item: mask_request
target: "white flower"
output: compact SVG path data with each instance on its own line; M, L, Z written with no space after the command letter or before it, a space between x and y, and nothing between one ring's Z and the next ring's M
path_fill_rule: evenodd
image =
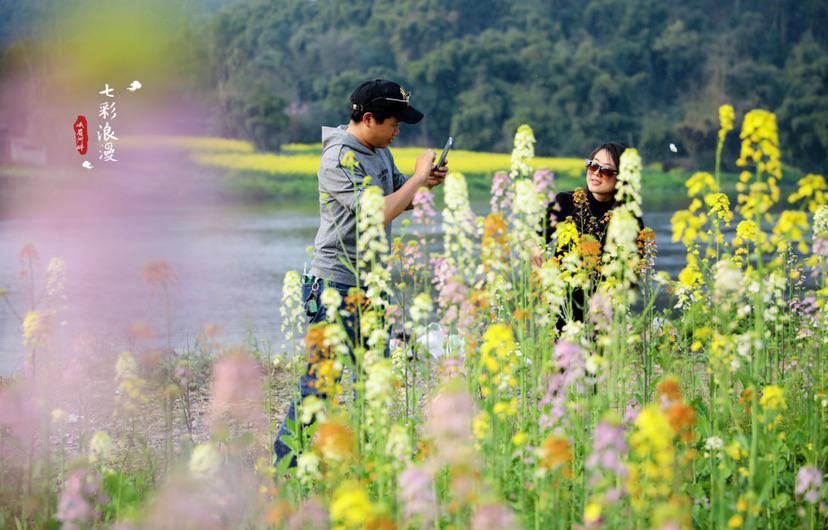
M321 399L312 395L304 398L300 407L300 419L303 424L309 424L315 421L324 422L327 418L325 410L325 402Z
M517 129L514 140L514 145L511 157L511 167L510 176L513 180L531 175L532 171L531 161L534 157L534 149L535 139L533 131L529 125L523 124Z
M715 436L710 436L705 442L705 449L709 451L717 451L721 450L724 446L723 440L719 437Z
M382 409L384 414L389 412L384 404L390 404L390 400L393 396L393 383L394 379L391 367L391 363L390 359L381 359L373 363L368 369L368 377L365 384L365 398L370 407L378 407Z
M553 260L546 260L538 271L538 277L541 285L540 290L541 302L536 309L540 326L555 325L565 301L566 291L566 285L560 280L561 272L557 263Z
M384 226L384 199L381 188L375 186L368 186L361 195L357 221L359 232L358 250L360 260L368 269L374 261L381 260L388 251L388 243Z
M420 323L426 321L430 316L433 310L433 303L429 293L419 293L413 300L412 305L409 311L412 321L416 323Z
M534 185L529 179L523 179L515 182L515 199L513 203L512 214L513 229L509 233L510 240L512 249L526 261L530 260L536 248L541 247L542 239L540 232L546 205L542 202L540 194L536 192Z
M743 276L743 272L740 265L730 260L721 260L714 265L714 273L715 277L714 284L717 293L722 293L737 292L742 284Z
M212 444L207 443L197 445L193 450L190 456L189 469L193 476L201 478L206 478L215 475L219 470L221 463L221 455Z
M617 180L615 200L622 204L619 208L626 209L635 216L641 217L642 213L640 208L641 200L640 190L641 186L641 158L638 152L635 148L627 148L622 154L620 158L620 164Z
M111 438L105 431L96 431L90 440L89 453L89 459L91 463L102 462L106 462L111 459L113 450L113 443Z
M604 263L603 274L607 277L611 276L617 278L619 287L628 289L628 301L634 301L635 292L631 288L636 280L636 271L640 258L638 252L636 240L638 235L638 223L629 210L617 208L611 217L607 230L606 241L602 258Z
M362 194L357 218L358 236L358 267L361 272L361 282L371 303L378 307L385 307L388 303L385 295L390 292L392 278L388 263L389 257L389 246L384 225L384 199L381 189L375 186L369 186Z
M347 333L342 325L327 325L324 330L324 346L330 348L338 355L349 355L348 337ZM295 356L298 361L300 356Z
M320 466L320 458L313 452L308 451L299 455L297 459L297 477L301 483L307 486L321 479Z
M295 339L301 337L305 319L305 315L302 300L301 285L301 279L297 271L288 271L285 275L283 283L280 313L282 319L281 330L283 337L283 349L286 349L289 343Z
M444 187L445 207L442 212L443 218L444 242L444 254L446 258L462 276L468 280L469 272L474 270L475 258L478 254L475 248L475 242L478 238L479 230L478 223L470 206L466 181L463 175L458 173L449 173L446 178Z
M329 322L335 322L339 308L342 302L342 297L338 290L334 288L324 288L320 297L320 300L326 311L326 320Z
M386 454L390 457L390 461L397 467L401 468L411 459L412 449L411 440L405 427L396 423L390 428L386 445Z
M828 205L820 205L817 209L814 214L813 229L815 235L824 235L828 234Z

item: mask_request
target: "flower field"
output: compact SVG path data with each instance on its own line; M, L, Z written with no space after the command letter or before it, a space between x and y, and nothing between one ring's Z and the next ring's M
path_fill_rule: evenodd
M58 348L63 262L51 260L44 279L45 293L20 315L28 363L25 371L0 385L0 499L4 527L120 528L457 529L545 529L824 528L828 525L825 477L828 435L827 333L828 186L821 175L806 175L790 197L780 196L781 165L775 115L756 109L743 117L737 195L725 195L719 169L722 146L736 137L734 109L723 106L714 173L696 172L686 182L688 205L673 216L673 237L687 247L687 265L675 279L654 269L656 244L651 230L639 230L642 160L633 148L622 154L617 197L604 244L579 234L571 222L560 223L539 267L532 264L556 185L553 172L535 156L532 129L520 127L510 160L469 159L468 163L510 166L493 178L490 214L480 219L470 207L466 180L459 171L446 177L443 211L436 212L434 195L423 188L415 198L413 215L393 241L385 240L379 188L364 189L358 214L358 253L350 263L361 284L344 299L334 288L322 291L327 320L307 327L298 271L283 278L281 351L221 345L207 330L190 352L145 347L150 330L134 328L129 350L111 352L92 340ZM272 466L272 441L308 357L313 358L318 391L330 398L308 397L300 405L287 442L297 453L296 467ZM165 262L147 265L144 280L167 304L174 273ZM36 251L30 246L22 251L23 281L35 285ZM352 342L341 324L353 313L359 316L358 338ZM584 320L572 320L578 291L585 293ZM464 168L463 152L453 154L452 169ZM395 150L401 169L408 151ZM242 149L231 157L258 157ZM260 161L269 167L282 164L270 158Z

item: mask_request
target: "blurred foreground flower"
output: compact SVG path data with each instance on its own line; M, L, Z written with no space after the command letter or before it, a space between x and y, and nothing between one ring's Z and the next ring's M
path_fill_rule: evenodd
M63 530L73 530L82 528L93 527L100 517L99 506L109 501L103 493L101 487L101 477L94 471L81 468L73 471L67 475L60 497L55 518L63 523Z

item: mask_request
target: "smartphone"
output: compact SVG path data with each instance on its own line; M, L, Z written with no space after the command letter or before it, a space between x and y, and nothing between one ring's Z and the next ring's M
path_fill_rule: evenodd
M434 168L439 168L445 165L447 156L450 149L452 148L454 141L453 137L449 136L439 159Z

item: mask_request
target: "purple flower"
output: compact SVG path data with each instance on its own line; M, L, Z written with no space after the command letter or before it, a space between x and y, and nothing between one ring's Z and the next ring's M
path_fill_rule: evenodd
M72 529L92 525L99 517L97 506L104 503L109 499L101 491L101 479L97 472L84 469L76 469L67 476L63 488L55 517L62 522L64 529Z
M555 364L563 373L565 377L565 383L568 387L579 381L584 377L585 371L585 362L583 353L581 349L578 345L562 340L557 342L555 346L554 357Z
M640 411L640 406L634 398L629 400L625 410L623 421L625 424L630 425L634 423Z
M533 176L533 183L535 192L542 195L544 203L550 203L554 201L555 197L554 185L555 173L548 169L538 169Z
M504 211L509 211L513 198L514 193L511 185L512 183L508 173L503 171L499 171L494 174L492 182L490 208L493 213Z
M419 518L421 528L427 528L432 526L432 522L437 519L438 513L437 499L431 475L423 469L409 466L398 477L400 501L406 521L410 522L415 519Z
M597 292L589 299L589 320L595 327L597 331L605 333L610 330L613 317L613 310L609 298L598 292Z
M434 194L430 190L426 189L417 192L414 197L412 202L413 208L412 216L415 223L423 225L425 227L436 226L436 222L437 214L434 208Z
M607 421L599 422L594 430L592 451L585 464L587 468L592 471L593 482L597 482L608 473L624 477L627 473L627 469L623 462L623 458L627 451L624 427L620 425L614 425Z
M796 479L795 492L797 496L802 496L809 504L816 504L821 500L822 494L823 478L821 470L814 466L809 466L805 467L801 467L797 474Z

